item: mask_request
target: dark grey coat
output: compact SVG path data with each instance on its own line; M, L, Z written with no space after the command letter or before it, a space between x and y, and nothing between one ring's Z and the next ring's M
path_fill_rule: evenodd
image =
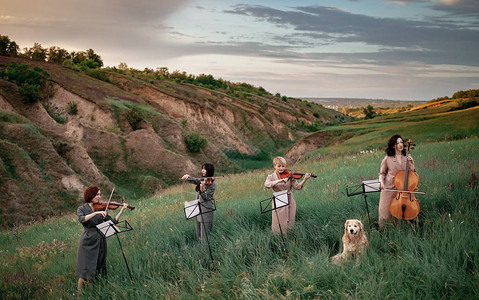
M91 280L96 278L99 275L106 275L106 267L107 245L106 239L95 226L107 220L111 220L115 223L118 223L108 215L105 219L100 215L96 215L89 220L85 222L85 216L94 212L93 211L87 202L76 210L79 222L83 224L84 230L81 235L77 254L76 267L76 276L80 278Z
M200 203L200 207L202 214L196 216L196 235L199 240L203 240L206 236L211 230L213 225L215 204L214 197L216 186L214 180L210 185L205 186L205 192L196 191L196 198ZM189 176L188 181L196 185L200 184L201 181L197 178L190 177Z

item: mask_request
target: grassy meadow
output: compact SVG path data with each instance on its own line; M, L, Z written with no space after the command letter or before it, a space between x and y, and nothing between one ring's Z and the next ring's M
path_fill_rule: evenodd
M186 183L172 187L157 196L132 202L137 209L125 212L122 219L126 219L135 229L120 236L133 278L131 283L116 237L108 238L108 276L86 286L83 295L85 299L386 299L471 299L479 297L479 239L475 238L478 229L479 193L479 138L419 144L413 152L421 182L419 188L426 191L427 195L418 195L421 207L418 224L414 226L402 221L397 229L392 224L379 232L373 224L369 224L362 196L346 197L346 186L361 184L362 180L376 178L383 152L375 150L361 154L307 161L291 168L317 174L319 178L311 178L302 191L293 191L297 202L296 224L288 233L285 244L270 231L271 213L260 214L260 201L272 196L263 186L264 180L273 168L217 179L215 223L210 236L210 242L214 263L210 260L207 244L196 242L194 220L185 220L183 211L184 201L194 200L194 186ZM73 214L1 232L0 237L1 272L0 294L7 299L29 299L34 298L71 299L76 297L75 264L78 241L82 228ZM353 259L339 266L330 263L330 258L341 250L341 238L345 219L360 218L366 226L370 247L358 264ZM378 192L367 197L372 223L377 221Z
M399 133L406 139L412 138L414 143L421 144L434 141L462 139L469 136L478 136L479 132L479 106L466 109L458 110L462 102L458 100L445 103L436 107L428 107L420 109L427 104L418 105L416 109L409 111L386 115L379 116L372 119L355 121L325 128L324 131L339 132L338 136L347 136L348 138L344 141L325 148L320 148L308 154L309 157L317 157L318 154L323 155L352 153L380 148L384 148L386 141L394 134Z

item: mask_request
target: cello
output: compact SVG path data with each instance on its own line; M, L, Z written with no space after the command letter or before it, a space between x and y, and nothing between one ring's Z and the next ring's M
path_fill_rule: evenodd
M422 192L415 192L419 183L419 177L417 173L409 169L409 160L406 158L406 166L405 170L398 171L395 176L395 185L397 192L396 197L391 201L390 208L390 212L396 219L412 220L419 214L420 210L419 202L414 195L417 193L424 193ZM412 144L411 140L408 140L407 155L409 155Z

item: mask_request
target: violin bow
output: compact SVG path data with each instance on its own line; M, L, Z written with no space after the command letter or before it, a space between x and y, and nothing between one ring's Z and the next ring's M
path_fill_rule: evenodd
M201 177L200 178L192 177L192 179L201 180L199 181L204 181L208 179L213 179L213 180L220 177L224 177L224 175L217 175L217 176Z
M110 196L105 209L105 212L107 212L109 204L111 201L111 199L115 189L115 188L114 186L111 192Z

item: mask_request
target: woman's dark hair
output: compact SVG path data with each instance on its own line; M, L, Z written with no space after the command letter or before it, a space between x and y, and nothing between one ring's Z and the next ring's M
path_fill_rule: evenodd
M396 144L398 139L401 138L403 141L404 143L404 139L399 135L398 134L394 135L389 139L387 147L385 150L387 156L394 156L395 154L395 146ZM402 151L401 150L402 155L406 155L406 151L404 147Z
M206 173L205 177L213 177L214 175L214 168L213 164L208 163L204 163L206 164L203 164L202 169L203 167L206 171Z
M213 164L207 163L206 163L202 165L202 170L203 168L206 170L206 174L202 177L214 177L214 168ZM200 185L198 184L195 189L197 192L200 191ZM214 180L215 179L211 180L214 181Z
M94 186L89 186L84 192L84 199L86 203L90 203L97 194L100 189L98 187Z

